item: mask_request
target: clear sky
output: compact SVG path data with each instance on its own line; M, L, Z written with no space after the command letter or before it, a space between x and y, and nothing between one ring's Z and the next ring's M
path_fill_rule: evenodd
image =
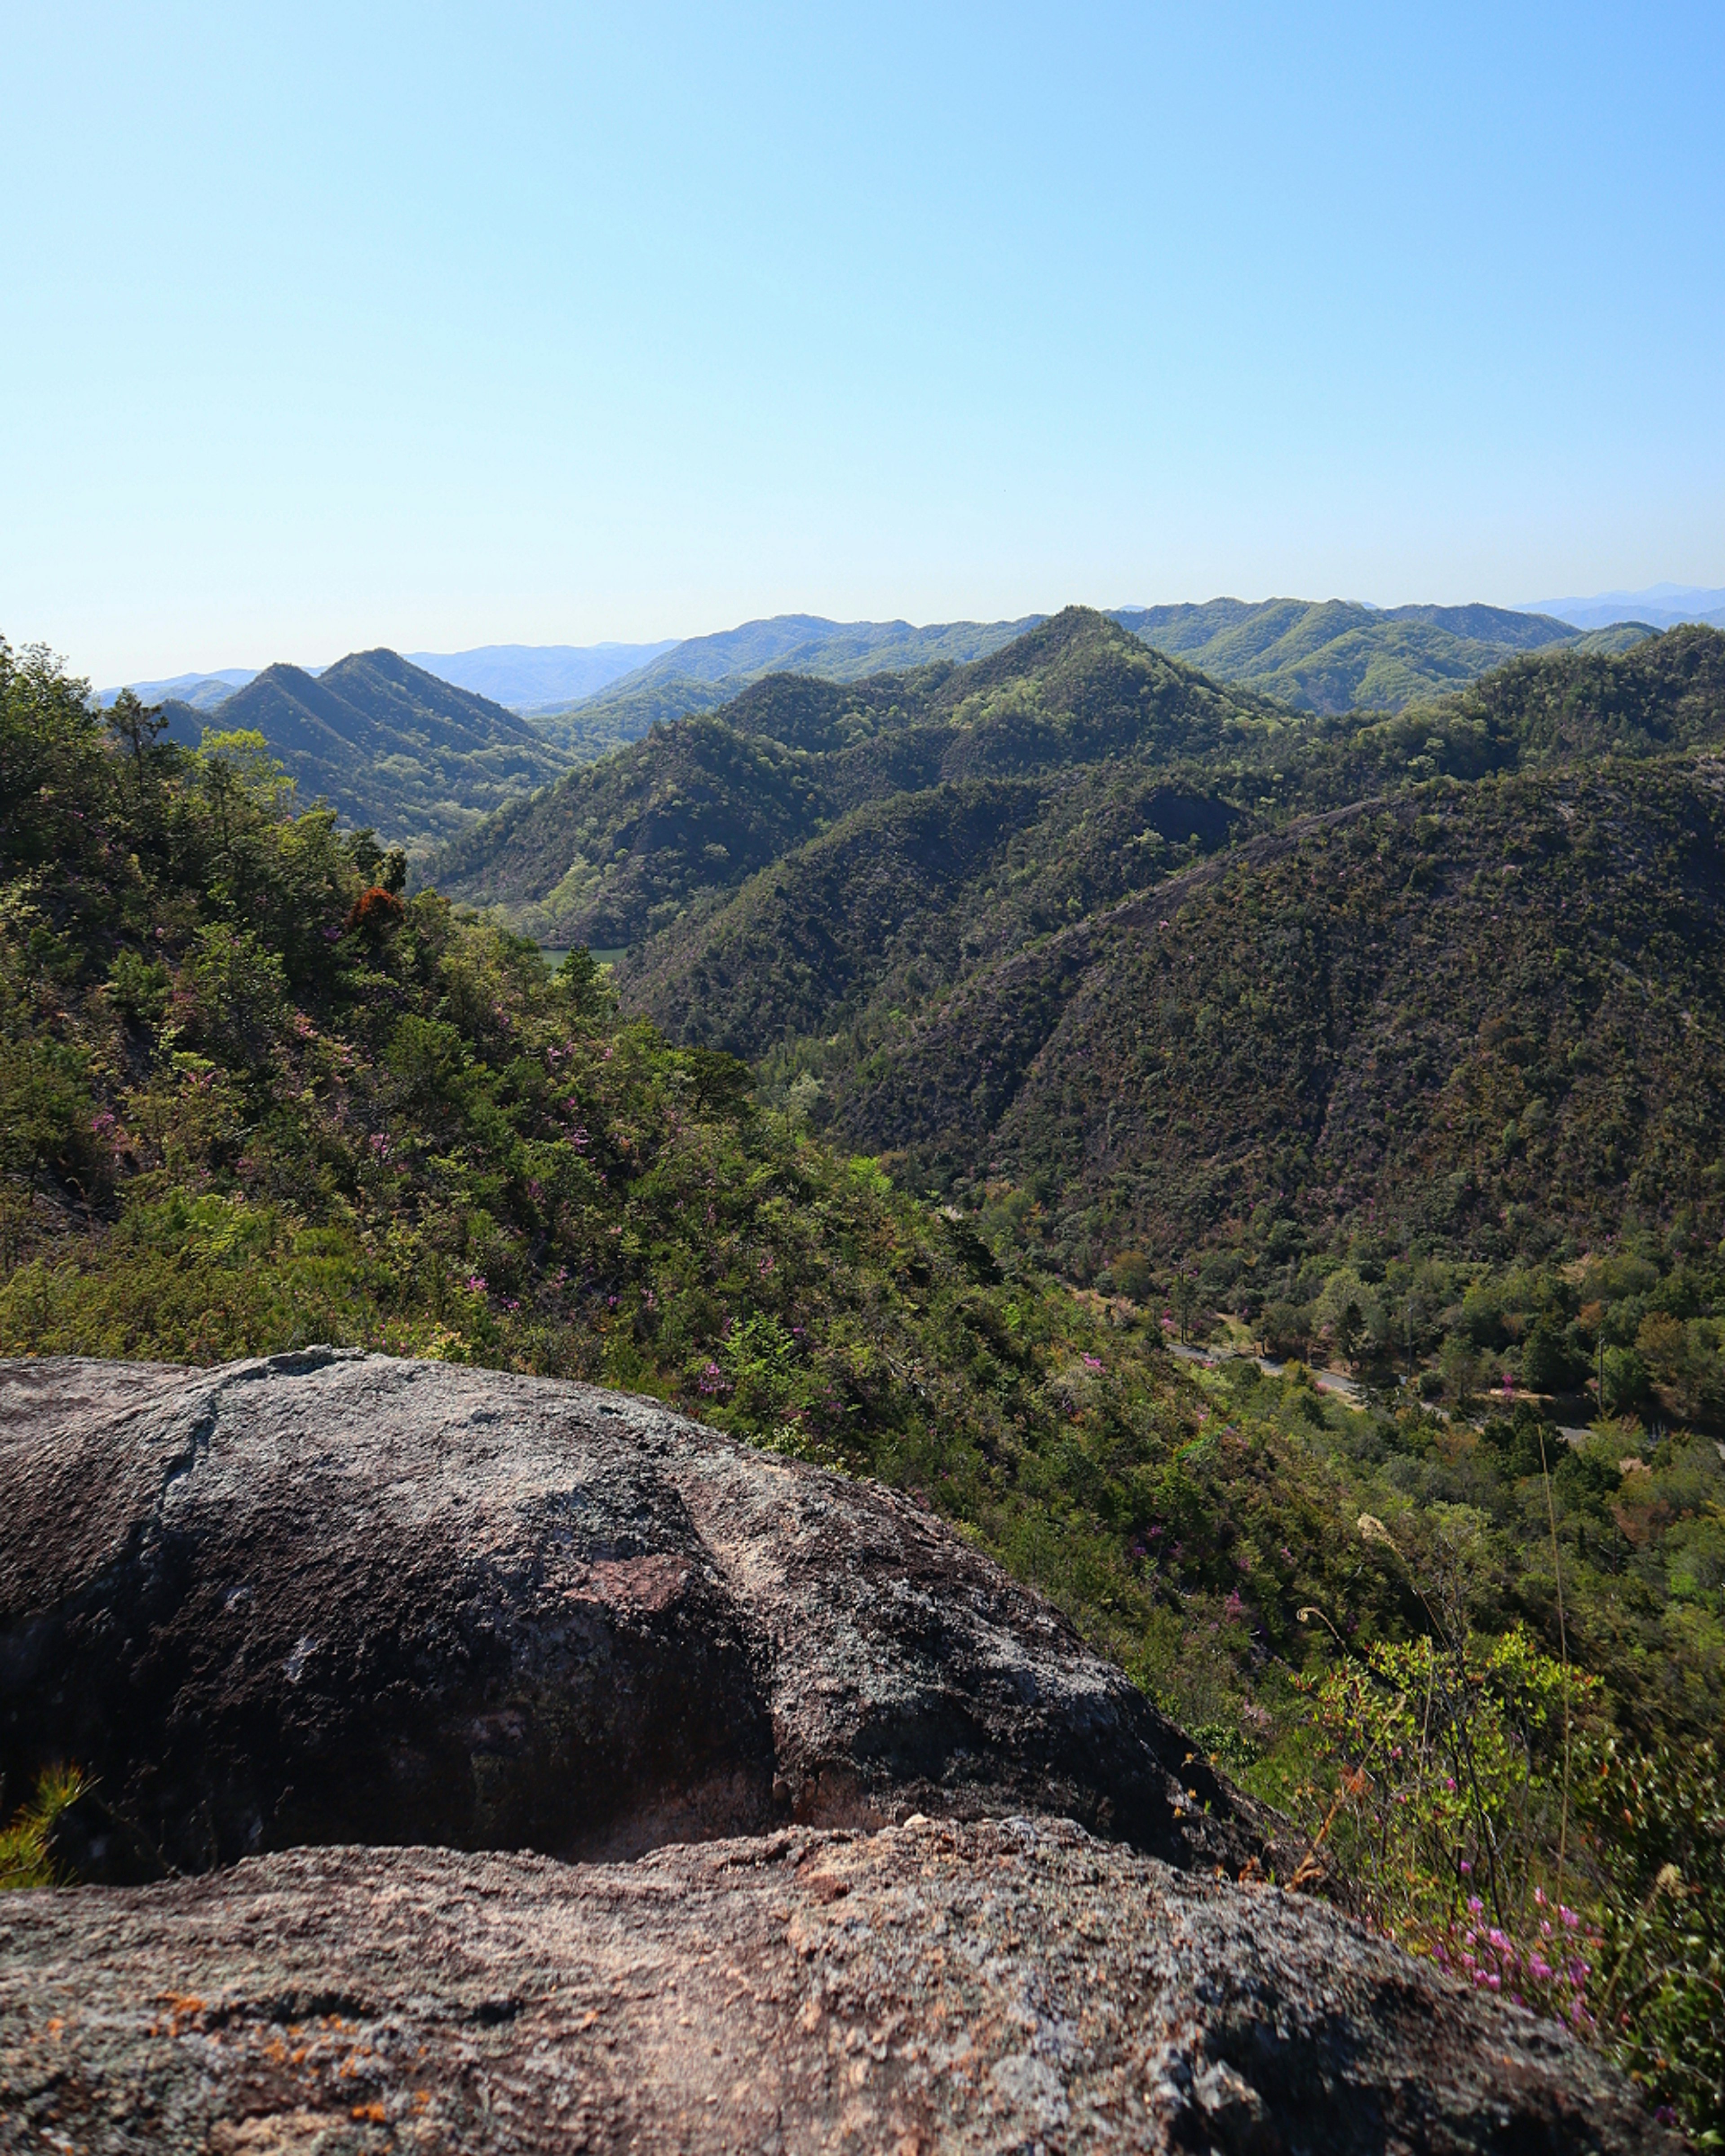
M0 633L50 642L98 681L347 650L692 634L782 609L925 620L1237 593L1512 602L1657 581L1725 585L1725 7L1707 4L1338 6L563 6L1 0Z

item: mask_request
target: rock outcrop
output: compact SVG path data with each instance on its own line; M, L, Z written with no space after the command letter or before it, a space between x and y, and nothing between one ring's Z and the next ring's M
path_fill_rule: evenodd
M767 1837L665 1849L633 1865L566 1868L539 1857L331 1848L268 1856L194 1881L0 1897L0 2148L228 2156L382 2156L382 2152L791 2152L1217 2151L1230 2156L1370 2152L1677 2152L1620 2080L1558 2025L1482 1999L1301 1898L1178 1873L1061 1821L911 1822L866 1836L789 1829Z
M936 1518L889 1491L768 1455L640 1400L572 1384L326 1349L204 1371L68 1359L0 1364L0 1764L14 1794L49 1759L75 1759L100 1785L68 1825L84 1876L121 1881L206 1869L264 1851L337 1842L535 1850L562 1858L633 1856L660 1843L762 1831L791 1821L864 1827L908 1814L1058 1813L1168 1861L1237 1871L1261 1850L1264 1821L1114 1668L1086 1650L1065 1620Z

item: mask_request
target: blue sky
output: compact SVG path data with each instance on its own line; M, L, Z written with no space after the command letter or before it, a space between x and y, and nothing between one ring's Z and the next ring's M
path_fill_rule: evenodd
M0 136L0 632L50 642L99 680L345 650L691 634L779 609L926 619L1238 593L1508 602L1660 580L1725 585L1725 10L1717 6L658 8L32 4L0 0L8 116Z

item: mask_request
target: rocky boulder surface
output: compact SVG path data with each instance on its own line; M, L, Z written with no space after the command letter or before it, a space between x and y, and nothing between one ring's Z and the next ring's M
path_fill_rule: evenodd
M868 1836L803 1830L663 1850L633 1865L565 1867L540 1857L332 1848L272 1856L194 1881L0 1897L0 2148L243 2156L382 2156L382 2152L824 2152L1215 2150L1235 2156L1384 2152L1677 2152L1616 2076L1558 2025L1481 1999L1304 1899L1179 1873L1062 1821L912 1821Z
M15 1793L49 1760L74 1759L100 1785L69 1824L69 1851L83 1875L120 1882L204 1870L268 1850L335 1842L534 1850L566 1859L631 1857L660 1844L763 1831L791 1822L869 1827L909 1814L1057 1813L1171 1861L1238 1871L1262 1851L1265 1822L1113 1667L1087 1650L1059 1614L929 1513L883 1488L767 1455L646 1402L585 1386L317 1348L204 1372L74 1359L0 1363L0 1768Z

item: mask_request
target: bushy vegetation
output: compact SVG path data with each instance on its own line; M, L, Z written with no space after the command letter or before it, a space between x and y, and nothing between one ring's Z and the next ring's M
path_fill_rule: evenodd
M1725 2141L1725 1815L1713 1744L1638 1753L1599 1732L1598 1685L1536 1649L1521 1628L1487 1642L1430 1608L1430 1631L1409 1645L1376 1644L1302 1686L1314 1706L1320 1775L1295 1793L1312 1825L1307 1867L1334 1863L1354 1908L1387 1936L1430 1956L1472 1987L1551 2015L1617 2054L1667 2123L1686 2124L1704 2148ZM1360 1526L1388 1544L1388 1532L1368 1516Z

